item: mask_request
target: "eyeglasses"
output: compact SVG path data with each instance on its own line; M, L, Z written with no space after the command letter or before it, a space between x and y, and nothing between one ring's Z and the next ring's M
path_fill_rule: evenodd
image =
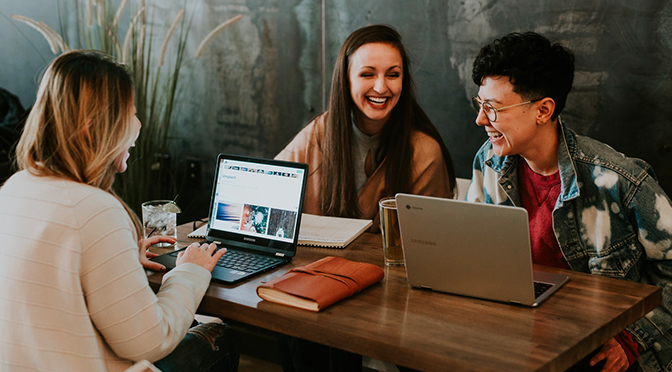
M536 102L542 99L537 99L524 102L499 108L495 108L492 104L486 101L482 101L478 96L472 98L472 102L473 106L477 113L482 109L484 113L490 122L495 122L497 119L497 113L504 110L518 106Z

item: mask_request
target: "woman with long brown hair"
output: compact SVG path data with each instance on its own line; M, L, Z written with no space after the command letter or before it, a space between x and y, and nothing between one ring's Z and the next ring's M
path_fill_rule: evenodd
M161 269L147 262L146 247L159 241L175 242L174 238L158 237L142 240L139 219L111 189L116 173L125 171L130 148L137 137L141 126L135 114L131 76L125 69L98 51L74 51L59 56L50 64L40 84L36 102L29 115L16 151L19 170L0 189L0 299L0 329L4 330L0 344L0 369L98 371L123 371L139 360L150 360L163 370L200 371L217 362L225 370L237 370L238 355L227 345L225 325L205 326L189 331L196 309L209 285L210 272L225 250L215 251L215 245L191 245L177 260L178 266L164 277L163 284L157 295L149 288L144 268Z
M358 29L346 39L339 51L334 69L328 110L306 126L275 158L308 163L309 173L304 212L315 214L348 217L375 218L378 210L377 200L401 192L451 198L456 185L451 157L439 133L416 101L410 69L410 62L400 36L391 26L375 25Z
M277 155L277 159L306 163L310 166L303 212L332 216L378 219L378 200L401 192L451 198L456 184L451 157L439 133L416 101L408 56L398 31L387 25L372 25L355 30L343 43L337 57L333 74L328 110L310 123ZM301 370L329 370L329 348L293 337L282 337L284 371ZM371 230L378 231L379 223L375 220Z

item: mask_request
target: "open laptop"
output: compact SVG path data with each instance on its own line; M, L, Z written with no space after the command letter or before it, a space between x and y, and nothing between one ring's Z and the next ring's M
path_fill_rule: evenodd
M529 306L537 306L568 281L569 276L552 273L533 271L527 211L522 208L470 202L406 194L397 194L396 199L401 237L408 280L411 286L425 288L443 292Z
M308 169L306 164L231 155L218 154L208 219L206 242L215 242L227 251L212 272L212 279L220 282L235 283L262 272L270 270L291 261L296 252ZM171 269L175 267L175 262L180 249L151 259Z

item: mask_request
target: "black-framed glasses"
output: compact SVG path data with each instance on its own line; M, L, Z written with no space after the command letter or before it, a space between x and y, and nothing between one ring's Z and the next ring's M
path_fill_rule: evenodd
M484 113L490 122L495 122L497 119L497 113L504 110L515 107L536 102L542 100L540 99L531 100L512 105L496 108L490 103L486 101L483 101L477 96L472 98L472 105L478 114L482 108Z

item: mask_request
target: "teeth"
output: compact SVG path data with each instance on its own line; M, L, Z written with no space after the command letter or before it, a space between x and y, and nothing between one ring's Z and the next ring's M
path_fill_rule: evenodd
M373 102L372 103L381 105L385 103L387 99L388 98L381 97L383 98L373 97L367 97L369 101Z
M499 133L489 132L488 135L490 138L497 139L503 136L501 135L503 134Z

